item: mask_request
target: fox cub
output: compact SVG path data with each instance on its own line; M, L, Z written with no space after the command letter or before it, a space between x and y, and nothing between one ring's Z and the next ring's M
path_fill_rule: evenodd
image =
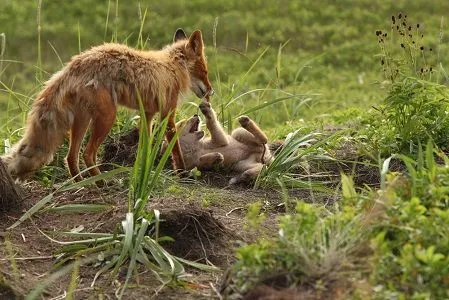
M250 181L256 177L260 172L264 164L268 165L273 161L273 157L267 145L267 137L260 129L253 120L246 116L241 116L238 121L242 127L235 129L231 135L227 135L219 123L215 112L210 105L210 103L202 102L199 107L206 120L206 126L210 133L210 138L204 138L204 131L200 131L200 120L199 116L195 115L186 121L181 121L176 126L181 130L179 140L187 170L196 167L201 170L208 169L215 165L221 165L226 168L238 173L228 183L233 184Z

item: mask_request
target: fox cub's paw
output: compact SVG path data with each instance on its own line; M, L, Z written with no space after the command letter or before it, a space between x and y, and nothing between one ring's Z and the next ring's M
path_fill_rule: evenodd
M240 116L238 120L240 124L243 128L246 128L249 124L251 120L248 116Z
M212 117L212 111L210 103L206 102L202 102L199 106L199 107L201 111L207 119L208 118Z
M217 152L218 153L215 153L214 161L214 165L219 165L223 163L224 159L223 155L222 154Z

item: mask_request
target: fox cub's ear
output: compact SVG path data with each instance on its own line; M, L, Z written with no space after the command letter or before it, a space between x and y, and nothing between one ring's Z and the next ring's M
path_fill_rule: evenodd
M198 54L200 55L203 51L204 46L203 41L202 34L200 30L195 30L191 35L189 39L188 45L190 46L194 53Z
M175 33L173 38L173 42L176 42L180 40L187 39L187 37L183 29L179 28L178 28Z

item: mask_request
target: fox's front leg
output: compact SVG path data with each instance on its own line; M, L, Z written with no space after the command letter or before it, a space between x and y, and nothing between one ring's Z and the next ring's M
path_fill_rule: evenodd
M221 164L224 160L224 158L222 154L217 152L212 152L214 153L209 153L201 156L199 160L199 163L198 168L201 169L211 169L213 166Z
M219 123L215 111L211 107L209 103L203 102L198 106L206 119L206 126L210 132L211 138L210 143L211 147L219 147L226 146L228 143L227 135Z

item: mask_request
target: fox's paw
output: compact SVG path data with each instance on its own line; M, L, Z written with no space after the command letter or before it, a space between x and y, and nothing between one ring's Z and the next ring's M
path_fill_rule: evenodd
M243 128L246 128L249 124L251 120L248 116L240 116L238 120L240 124Z
M219 165L223 163L224 159L224 158L222 154L217 152L215 155L214 161L214 165Z
M228 183L229 186L232 185L238 184L242 182L243 182L242 175L240 174L241 175L237 175L231 178Z
M199 106L199 108L204 115L205 117L210 118L212 115L212 111L210 103L206 102L202 102Z

